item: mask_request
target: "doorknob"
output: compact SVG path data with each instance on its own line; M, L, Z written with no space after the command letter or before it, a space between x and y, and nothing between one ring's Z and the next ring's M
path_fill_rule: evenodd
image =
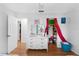
M11 37L11 35L8 35L8 37Z

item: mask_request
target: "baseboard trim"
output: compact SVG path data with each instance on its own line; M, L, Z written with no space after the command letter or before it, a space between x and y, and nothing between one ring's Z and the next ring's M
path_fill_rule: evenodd
M77 55L79 55L79 53L73 49L71 51L75 53Z

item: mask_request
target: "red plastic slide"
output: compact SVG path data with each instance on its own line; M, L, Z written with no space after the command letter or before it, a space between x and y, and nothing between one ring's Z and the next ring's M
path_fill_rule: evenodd
M45 33L47 33L47 36L49 34L48 29L49 23L48 25L49 18L46 19L46 24Z
M59 36L62 41L63 42L67 42L62 34L61 30L57 21L57 18L54 18L54 22L55 22L54 26L56 27L57 32Z

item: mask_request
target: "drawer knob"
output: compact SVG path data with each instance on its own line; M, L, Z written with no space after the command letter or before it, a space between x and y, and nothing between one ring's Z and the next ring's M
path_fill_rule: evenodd
M45 46L40 46L43 47Z
M32 42L29 43L32 44Z
M42 45L44 42L41 42Z
M32 45L29 46L32 47Z
M31 40L32 40L32 39L31 38Z

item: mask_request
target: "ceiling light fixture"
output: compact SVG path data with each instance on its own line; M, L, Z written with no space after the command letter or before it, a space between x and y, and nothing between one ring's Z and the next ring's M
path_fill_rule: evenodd
M45 4L39 3L38 7L38 11L39 13L44 12L44 5Z

